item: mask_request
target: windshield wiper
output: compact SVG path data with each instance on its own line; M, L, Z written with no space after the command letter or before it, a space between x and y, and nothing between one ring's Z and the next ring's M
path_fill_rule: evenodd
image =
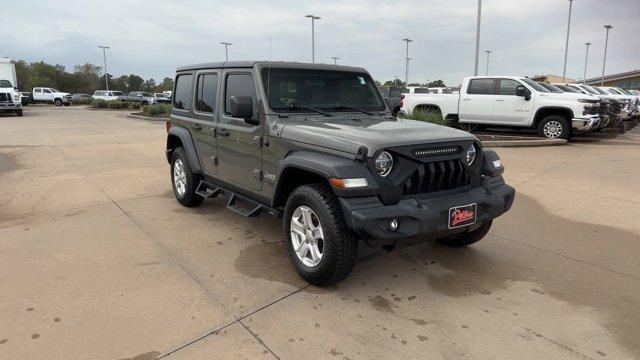
M345 105L338 105L333 108L336 111L344 110L348 109L357 111L367 115L371 116L375 115L373 113L366 110L361 109L356 107Z
M290 106L281 106L273 107L274 110L282 109L286 109L290 111L293 110L309 110L323 115L329 117L333 116L332 115L328 113L321 110L315 108L302 105L292 104L288 105Z

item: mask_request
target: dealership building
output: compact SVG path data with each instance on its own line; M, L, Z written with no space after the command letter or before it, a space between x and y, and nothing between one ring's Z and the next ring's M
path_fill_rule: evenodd
M640 89L640 70L636 70L617 74L605 75L603 81L603 86L608 86L619 87L625 89L633 89L635 90ZM585 83L589 85L600 85L602 79L599 75L599 77L590 78L585 80Z

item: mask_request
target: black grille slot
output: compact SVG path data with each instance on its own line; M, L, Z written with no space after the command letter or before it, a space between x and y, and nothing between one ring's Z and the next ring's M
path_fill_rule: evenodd
M458 159L452 160L438 161L419 164L416 170L408 178L403 187L403 195L410 195L428 193L455 189L466 186L470 184L470 178L466 168Z
M0 93L0 102L10 102L11 100L10 94L6 93Z

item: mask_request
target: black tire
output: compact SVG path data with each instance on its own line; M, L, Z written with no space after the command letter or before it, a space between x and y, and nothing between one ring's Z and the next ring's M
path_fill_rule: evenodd
M150 104L146 101L145 101L141 102L142 107L143 106L146 106Z
M340 205L332 192L326 187L320 184L307 184L294 189L288 198L285 208L283 222L284 242L292 262L296 270L307 282L319 286L326 286L337 283L347 277L352 270L356 259L358 242L352 231L347 228ZM290 228L294 211L301 206L309 207L315 214L322 227L324 238L322 256L319 264L313 267L305 265L299 258L293 248Z
M69 102L64 102L63 105L65 106L69 106L72 104Z
M558 115L550 115L541 120L537 127L538 135L542 137L553 139L568 139L571 133L571 128L569 123L566 118ZM544 129L549 124L550 129Z
M468 232L455 235L451 237L446 238L438 239L438 242L443 245L450 247L462 247L470 245L475 243L481 240L489 231L492 225L492 220L484 222L481 226L474 230Z
M199 181L199 177L193 174L190 162L189 162L188 157L185 151L182 147L178 147L173 151L171 160L170 175L173 191L176 198L179 203L186 207L195 207L199 205L203 202L204 198L195 193ZM178 159L184 167L185 189L184 194L180 194L176 186L174 175L174 168Z
M15 112L18 117L22 117L23 115L23 110L21 109L17 110L15 111L17 112Z
M58 98L54 100L55 107L56 106L62 106L62 100Z

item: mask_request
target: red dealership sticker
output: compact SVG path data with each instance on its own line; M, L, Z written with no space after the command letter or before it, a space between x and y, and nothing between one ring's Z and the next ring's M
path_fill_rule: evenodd
M449 216L448 225L449 229L470 225L474 224L476 222L477 210L477 203L455 207L449 209Z

